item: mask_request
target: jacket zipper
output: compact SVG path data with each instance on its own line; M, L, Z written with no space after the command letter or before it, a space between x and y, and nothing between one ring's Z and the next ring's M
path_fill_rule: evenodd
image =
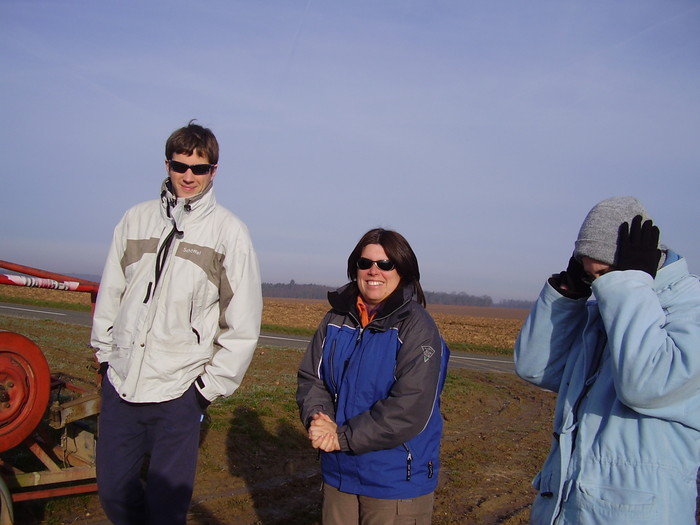
M410 481L411 477L412 467L412 454L410 450L406 444L402 444L407 453L407 457L406 460L407 464L406 481Z
M348 368L349 364L349 359L350 358L346 359L343 365L343 368L340 379L340 383L342 384L343 379ZM336 389L335 400L335 405L337 409L337 402L338 394Z
M329 357L330 367L330 379L333 389L334 405L337 405L338 391L338 385L335 379L335 376L334 369L335 371L334 362L335 353L337 342L338 341L334 340L333 345L331 349Z
M349 365L350 358L346 358L338 381L335 380L335 376L334 369L335 371L334 360L337 341L334 340L330 355L331 381L334 391L334 405L337 408L338 393L339 389L338 385L343 383L342 382ZM358 334L355 343L355 348L361 341L363 332L363 328L359 326Z

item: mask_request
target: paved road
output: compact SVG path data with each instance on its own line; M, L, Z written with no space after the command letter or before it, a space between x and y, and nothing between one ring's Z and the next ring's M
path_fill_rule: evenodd
M8 303L0 303L0 315L5 315L44 320L48 319L61 322L86 326L91 326L92 313L81 311L63 310L51 308Z
M483 371L514 373L514 367L512 358L494 356L451 351L450 366L458 368L464 368ZM276 346L298 348L306 348L310 339L302 336L290 336L282 334L262 333L259 341L261 345L268 346Z
M0 315L6 315L37 319L49 319L61 322L86 326L91 326L91 313L87 312L55 309L54 308L38 307L7 303L0 303ZM458 368L464 368L483 371L513 373L514 369L512 358L452 351L450 366ZM309 337L269 333L262 333L259 340L259 344L265 346L295 348L305 349L309 341Z

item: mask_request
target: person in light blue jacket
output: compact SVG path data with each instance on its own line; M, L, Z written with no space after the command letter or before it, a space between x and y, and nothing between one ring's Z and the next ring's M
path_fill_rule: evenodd
M696 523L697 474L700 463L700 280L688 271L686 260L659 243L659 231L640 202L634 197L613 197L597 204L583 221L567 270L549 278L515 342L515 363L518 376L535 385L558 393L550 453L532 485L539 491L531 510L531 524L679 525Z

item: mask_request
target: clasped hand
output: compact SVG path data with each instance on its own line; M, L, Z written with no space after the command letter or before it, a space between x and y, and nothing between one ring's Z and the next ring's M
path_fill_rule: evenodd
M308 429L308 436L313 447L321 450L325 452L330 452L340 450L340 446L337 433L337 424L325 413L319 412L314 415Z

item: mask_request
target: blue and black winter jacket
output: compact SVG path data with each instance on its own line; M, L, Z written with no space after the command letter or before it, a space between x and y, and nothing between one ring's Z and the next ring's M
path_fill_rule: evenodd
M400 289L389 297L372 322L362 329L356 309L357 288L354 282L328 295L332 308L325 317L309 346L299 369L297 399L302 420L307 427L316 412L324 412L336 421L342 451L322 454L321 462L324 482L344 492L386 499L406 499L430 493L437 487L442 419L440 411L440 395L445 379L449 352L432 318L422 306L412 299L413 286Z

